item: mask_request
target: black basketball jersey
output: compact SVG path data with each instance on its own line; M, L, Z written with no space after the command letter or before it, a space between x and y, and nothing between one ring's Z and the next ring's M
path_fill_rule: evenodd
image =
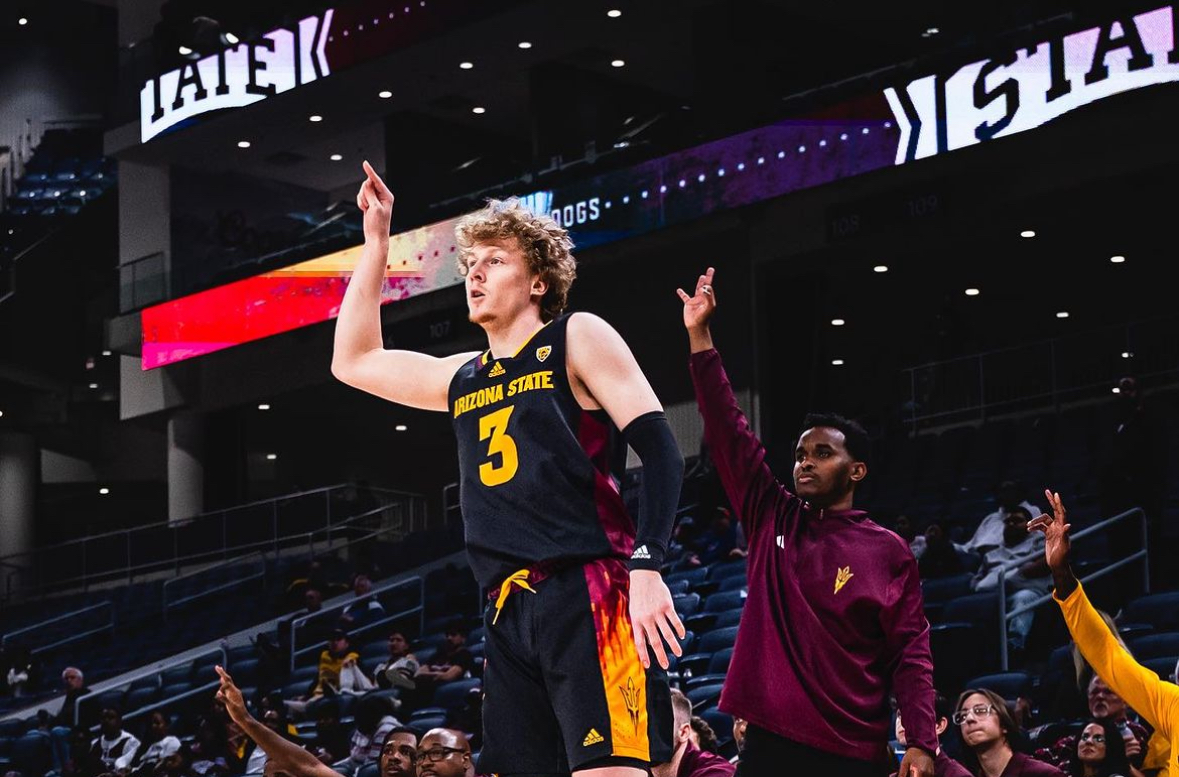
M468 554L476 579L485 587L494 587L514 571L542 562L564 563L613 556L627 560L631 553L636 529L624 506L612 465L625 460L625 444L605 412L582 410L572 392L566 368L566 334L568 314L547 323L513 357L495 358L487 351L458 369L449 386L449 407L458 444L460 496Z

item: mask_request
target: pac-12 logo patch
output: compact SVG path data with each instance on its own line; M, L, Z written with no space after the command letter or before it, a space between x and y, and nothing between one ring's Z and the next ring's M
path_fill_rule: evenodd
M537 348L536 355L538 361L543 362L549 357L552 349L552 345L548 345Z

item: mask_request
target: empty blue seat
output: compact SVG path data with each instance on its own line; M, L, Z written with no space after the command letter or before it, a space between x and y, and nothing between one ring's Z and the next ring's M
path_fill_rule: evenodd
M144 687L132 690L128 692L123 702L123 706L126 713L130 713L143 707L150 705L159 699L161 691L159 687Z
M239 660L232 668L232 676L235 683L240 686L253 685L257 684L259 673L260 660L255 658ZM199 683L203 678L198 678Z
M1149 623L1157 630L1179 630L1179 590L1165 593L1153 594L1136 598L1128 603L1119 620L1129 623Z
M691 585L703 582L708 579L709 568L700 567L671 573L666 576L666 581L675 581L682 580L686 581Z
M698 593L687 593L673 596L673 605L677 614L681 619L694 614L699 610L701 599Z
M12 765L24 775L41 775L48 771L52 764L52 760L49 737L40 732L29 732L16 739L13 743L11 753Z
M1129 650L1135 658L1140 661L1170 656L1179 655L1179 632L1166 632L1132 638L1128 643Z
M1179 655L1173 656L1155 658L1142 661L1142 665L1153 671L1162 679L1169 682L1176 682L1175 672L1177 663L1179 663Z
M718 745L723 746L732 740L733 736L733 720L731 716L722 712L714 706L710 708L702 711L698 714L713 730L716 736Z
M689 689L685 694L691 703L694 709L712 705L720 695L724 683L718 682Z
M182 682L187 682L191 681L192 675L192 664L190 662L181 665L168 668L161 673L161 685L166 686L173 685Z
M717 613L714 623L714 628L718 629L738 626L744 609L736 609Z
M738 590L736 591L719 592L709 596L704 606L703 612L708 613L718 613L743 607L747 596L746 590Z
M735 560L718 562L709 567L708 574L708 580L719 581L734 576L740 576L744 577L746 575L747 563L746 559L737 559Z
M718 592L724 592L747 589L748 584L745 576L733 576L719 580Z
M465 703L469 692L473 689L480 688L482 681L477 678L455 680L438 686L433 695L432 705L450 710L461 708Z
M428 731L435 728L443 727L446 722L445 716L431 716L412 720L406 725L418 734L419 739L425 736Z
M1013 700L1023 697L1030 697L1033 689L1033 677L1025 672L1005 672L978 676L968 680L965 684L967 688L988 689L1009 700Z
M699 653L712 653L733 646L738 632L738 627L733 626L714 630L700 636L696 648Z

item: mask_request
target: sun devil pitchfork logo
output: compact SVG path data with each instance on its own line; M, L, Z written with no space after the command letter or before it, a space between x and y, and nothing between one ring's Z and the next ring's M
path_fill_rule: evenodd
M640 697L641 691L634 683L633 678L628 678L626 686L619 686L626 707L634 727L635 734L638 735L640 712Z

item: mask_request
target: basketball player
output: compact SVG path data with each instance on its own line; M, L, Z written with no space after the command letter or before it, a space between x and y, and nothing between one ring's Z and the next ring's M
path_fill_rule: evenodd
M638 777L670 755L671 714L664 642L678 655L684 631L659 572L678 501L684 464L659 402L621 336L603 320L587 313L563 314L576 269L567 232L545 215L534 215L514 201L495 201L461 221L456 231L470 320L484 328L490 348L443 358L383 348L378 304L385 272L393 195L367 162L357 202L364 214L365 246L343 300L336 328L332 372L342 382L399 404L449 413L457 437L462 507L469 559L477 580L492 593L485 617L487 633L483 746L478 771L508 775L573 773L596 777ZM610 468L625 441L643 461L643 506L636 526L626 512Z

